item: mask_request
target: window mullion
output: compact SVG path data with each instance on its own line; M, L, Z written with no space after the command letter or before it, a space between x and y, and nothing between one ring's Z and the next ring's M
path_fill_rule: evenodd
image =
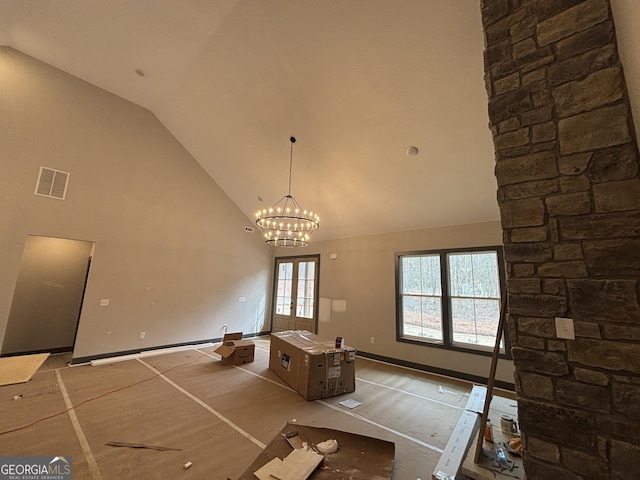
M452 327L450 294L449 281L449 272L448 259L446 253L440 253L441 281L441 288L442 296L441 300L442 304L442 321L443 341L444 345L452 345Z

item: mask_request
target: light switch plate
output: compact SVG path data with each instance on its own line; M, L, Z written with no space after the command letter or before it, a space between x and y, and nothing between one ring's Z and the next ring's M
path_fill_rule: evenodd
M566 339L575 340L575 335L574 324L573 319L569 318L557 317L555 319L556 332L557 338L562 339Z

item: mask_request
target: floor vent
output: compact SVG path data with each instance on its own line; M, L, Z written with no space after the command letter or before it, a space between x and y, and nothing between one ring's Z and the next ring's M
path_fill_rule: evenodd
M69 173L56 170L45 167L40 167L36 189L34 193L38 195L64 200L65 198L70 174Z

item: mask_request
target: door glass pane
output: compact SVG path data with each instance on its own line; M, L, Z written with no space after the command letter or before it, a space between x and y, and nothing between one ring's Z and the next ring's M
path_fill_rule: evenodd
M497 252L475 252L474 253L452 254L448 255L451 297L452 321L452 333L454 342L486 346L490 347L494 345L500 313L500 282Z
M307 261L298 263L297 303L296 306L296 317L313 319L314 313L315 272L315 262L312 261L306 262Z
M276 304L276 314L289 316L291 313L291 296L293 277L293 262L283 263L285 262L279 264L278 270Z

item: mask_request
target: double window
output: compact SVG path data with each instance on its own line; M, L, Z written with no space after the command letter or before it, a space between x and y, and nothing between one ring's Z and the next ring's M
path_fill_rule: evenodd
M396 254L397 330L397 340L441 346L456 349L491 351L495 344L504 287L504 275L502 247L483 247L479 248L414 252ZM501 353L506 353L504 336L501 345Z

